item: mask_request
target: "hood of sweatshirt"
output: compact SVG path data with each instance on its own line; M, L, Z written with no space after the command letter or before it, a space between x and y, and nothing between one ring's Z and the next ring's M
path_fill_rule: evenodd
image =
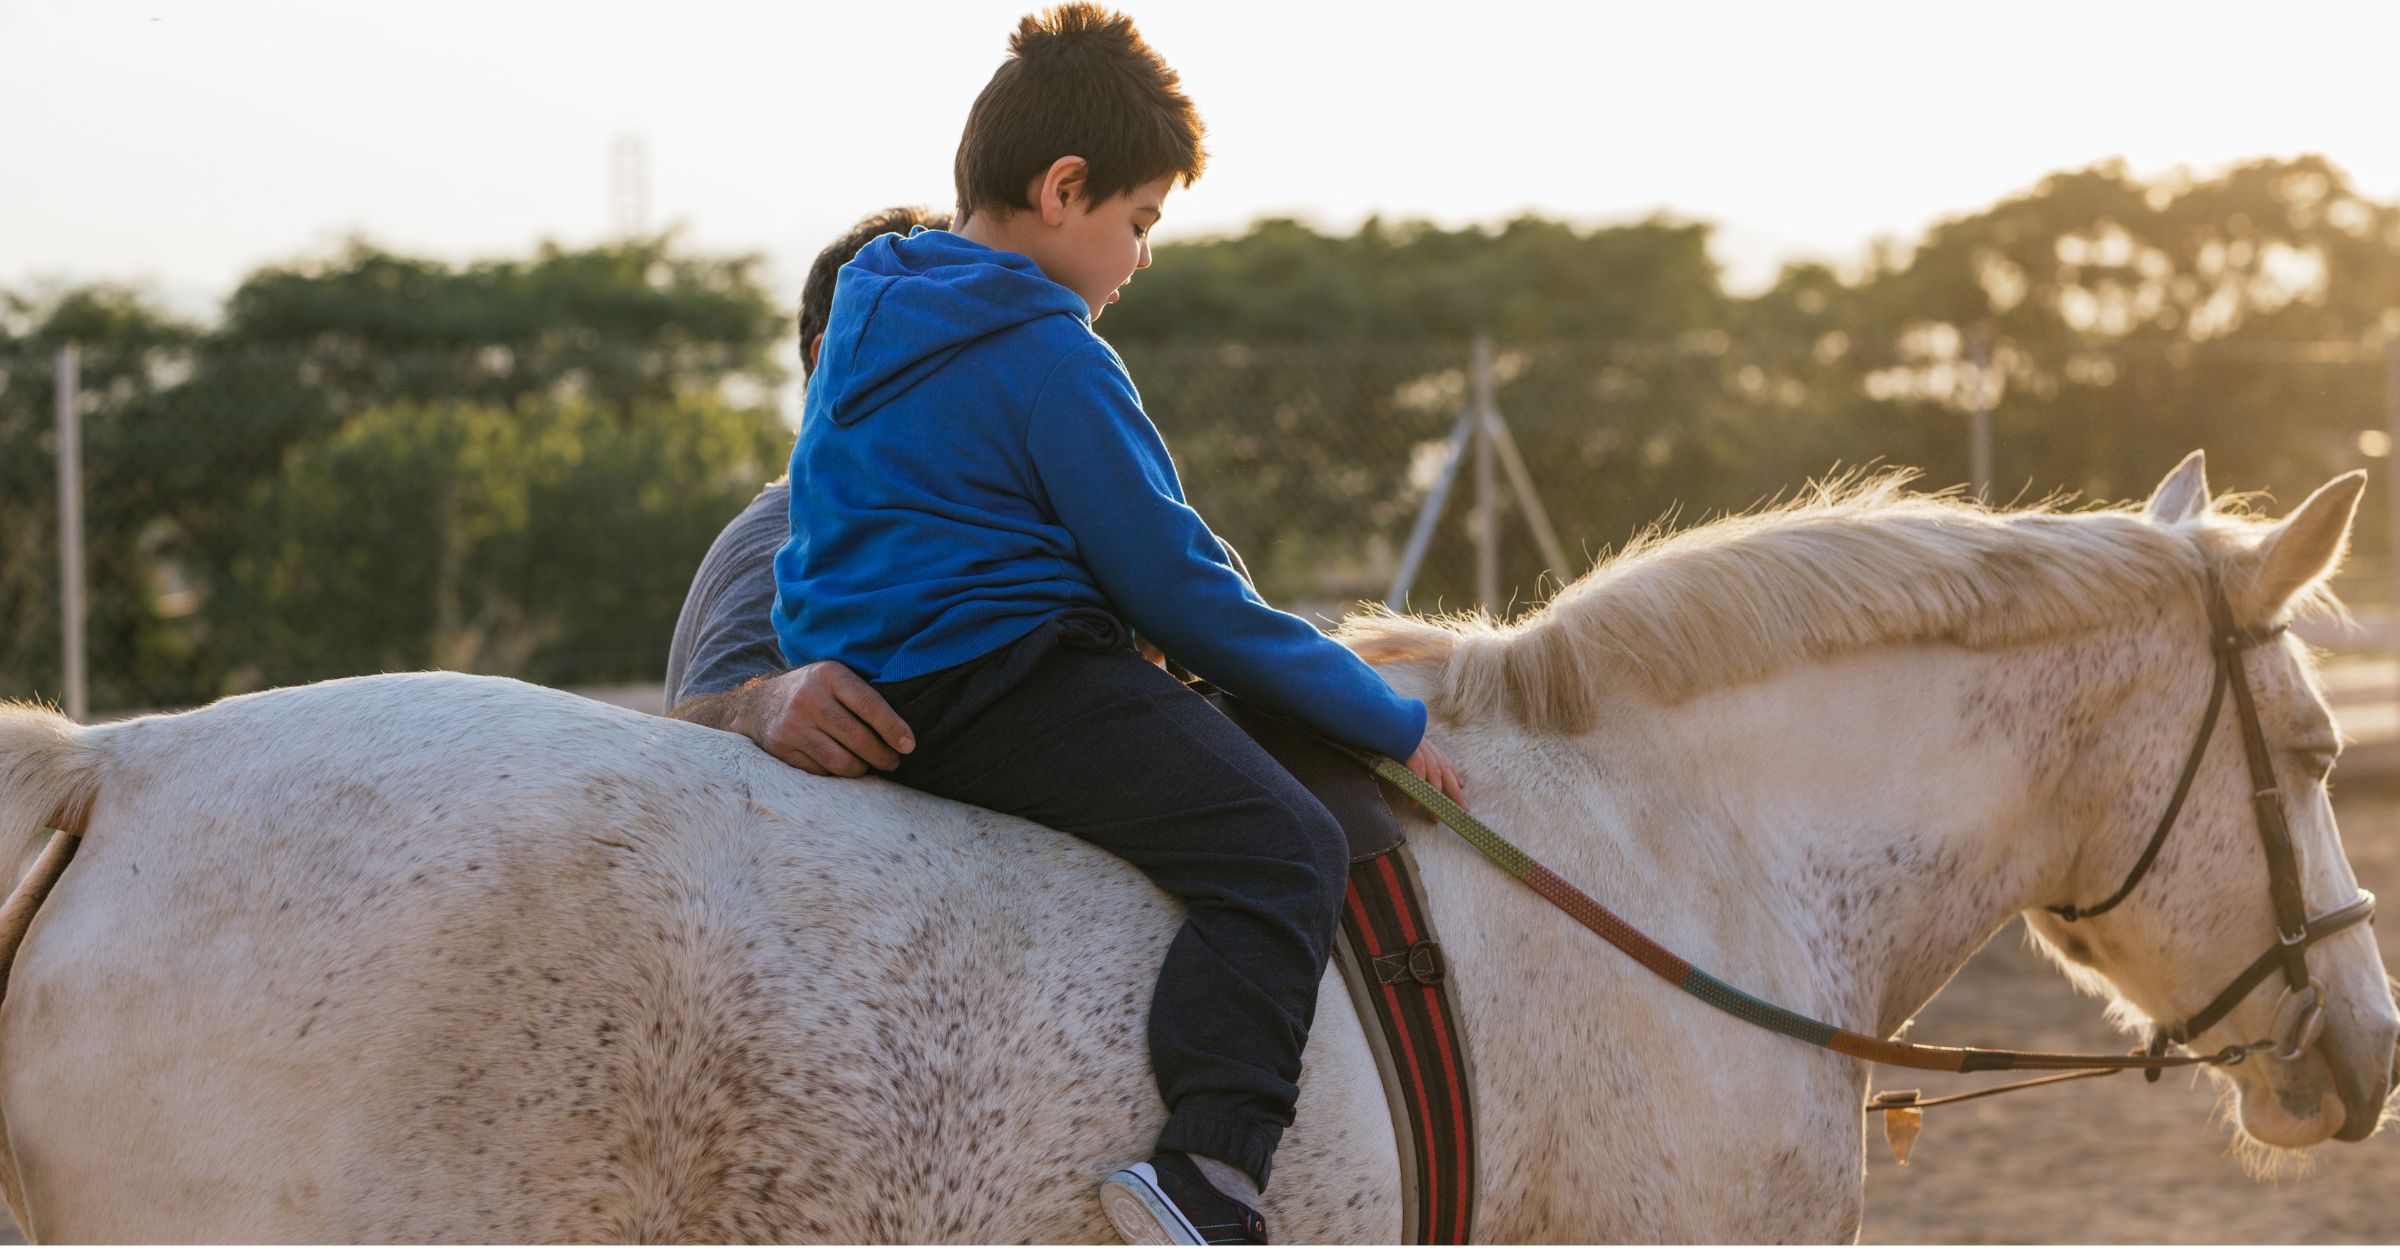
M1020 254L989 248L946 231L919 229L905 237L892 233L871 241L839 273L826 336L808 391L822 398L823 413L839 425L853 425L931 376L972 343L1019 325L1061 314L1088 321L1089 309L1077 294L1047 278L1032 260Z

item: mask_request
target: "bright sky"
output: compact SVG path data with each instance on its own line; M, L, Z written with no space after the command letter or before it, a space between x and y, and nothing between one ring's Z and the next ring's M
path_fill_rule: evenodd
M1371 212L1460 224L1531 210L1592 225L1666 209L1721 225L1719 253L1736 288L1760 287L1786 257L1853 261L1878 233L1909 237L1944 215L1983 207L2052 171L2121 155L2140 173L2317 150L2345 166L2368 196L2400 201L2400 100L2392 85L2400 5L2313 3L1764 4L1317 3L1312 0L1125 0L1154 44L1179 68L1210 126L1211 173L1171 202L1162 238L1236 230L1261 215L1293 213L1343 231ZM650 153L652 224L682 223L700 248L765 252L777 285L794 293L809 256L861 212L899 201L946 205L957 130L1028 0L797 3L426 0L376 5L270 0L0 0L0 286L46 279L144 281L184 312L205 315L250 267L325 253L352 231L398 249L454 258L523 254L545 236L580 245L609 235L611 142L638 133Z

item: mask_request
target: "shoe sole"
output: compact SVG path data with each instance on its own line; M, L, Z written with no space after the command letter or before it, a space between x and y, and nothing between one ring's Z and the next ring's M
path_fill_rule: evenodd
M1197 1233L1149 1178L1130 1168L1110 1174L1099 1189L1105 1215L1125 1243L1136 1245L1204 1245Z

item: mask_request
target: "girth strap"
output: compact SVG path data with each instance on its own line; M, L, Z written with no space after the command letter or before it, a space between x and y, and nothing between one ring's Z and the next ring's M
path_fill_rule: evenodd
M1463 1244L1471 1241L1478 1204L1476 1117L1464 1027L1439 947L1434 943L1424 892L1408 849L1403 846L1351 864L1337 960L1376 1057L1399 1144L1403 1183L1403 1242L1418 1244Z
M1436 942L1427 897L1391 806L1359 755L1220 692L1209 700L1272 755L1335 816L1351 846L1335 963L1357 1010L1390 1107L1400 1163L1404 1243L1463 1243L1471 1240L1478 1204L1476 1120L1466 1028L1441 948Z

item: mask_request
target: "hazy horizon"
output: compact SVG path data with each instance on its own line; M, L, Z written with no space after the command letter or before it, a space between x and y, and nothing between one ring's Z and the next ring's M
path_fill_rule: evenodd
M1803 13L1762 5L1673 13L1516 5L1391 4L1374 9L1165 1L1125 5L1182 75L1210 124L1211 172L1171 201L1161 243L1238 232L1264 217L1293 217L1344 233L1372 214L1457 227L1535 213L1588 228L1662 214L1711 224L1728 288L1754 292L1794 259L1855 266L1878 237L1910 242L1939 220L1988 207L2054 173L2119 157L2139 177L2317 152L2347 170L2364 196L2400 202L2400 147L2388 138L2387 57L2400 12L2367 4L2304 4L2267 30L2233 10L2020 4L2004 25L1887 2ZM540 0L495 10L450 0L399 10L339 10L278 0L196 7L106 0L0 9L0 39L20 54L0 101L15 123L0 148L20 192L0 200L0 286L108 281L141 285L183 315L206 316L254 268L329 255L347 236L446 261L524 256L545 238L573 248L613 238L610 150L620 135L642 135L650 155L650 230L680 223L693 250L765 255L769 283L789 293L815 250L864 210L901 201L945 205L956 128L1028 1L917 3L905 15L732 3L663 8Z

